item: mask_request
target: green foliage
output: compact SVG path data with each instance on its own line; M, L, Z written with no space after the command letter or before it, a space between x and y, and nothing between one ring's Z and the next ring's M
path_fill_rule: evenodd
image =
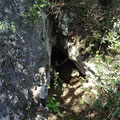
M54 71L56 70L51 69L51 72L53 72L53 81L54 81L53 85L55 89L57 88L59 83L58 82L59 76L59 72Z
M57 102L56 99L57 95L56 94L52 94L52 96L48 97L46 106L49 108L49 112L59 113L60 111L58 107L59 107L60 103L61 102ZM56 90L59 86L59 82L62 82L59 77L59 72L55 72L57 71L53 68L55 67L51 67L51 74L53 81L53 86ZM50 88L49 84L48 86L47 86L49 90Z
M50 6L50 3L46 0L34 0L34 3L32 5L28 5L28 8L26 14L22 15L24 19L25 24L26 23L39 24L40 22L41 15L43 10L46 6Z
M14 22L11 22L10 27L9 27L13 32L14 34L16 31L16 30Z
M59 83L63 84L63 82L60 78L59 76L59 72L58 72L53 68L55 67L51 67L51 76L53 80L53 85L56 90L59 86Z
M0 29L2 32L6 30L4 29L8 29L9 27L9 26L8 22L4 21L0 21Z
M110 44L108 47L109 51L114 54L115 53L116 54L120 54L120 40L119 42L120 36L120 29L116 30L118 31L112 31L108 32L108 36L107 34L106 39Z
M15 25L14 22L8 23L8 22L4 20L5 21L0 21L0 31L4 32L6 30L12 30L13 33L17 32L16 31Z
M97 45L95 44L98 42L101 44L98 44L98 50L94 56L94 59L92 55L92 57L91 60L95 62L94 63L96 66L98 73L98 74L96 77L97 80L96 85L99 92L99 97L97 101L94 105L94 109L99 113L107 110L108 114L105 119L109 119L112 120L117 119L115 120L120 119L120 84L119 80L120 74L120 66L119 62L120 56L120 21L119 19L115 20L111 17L110 13L108 13L111 18L111 19L100 21L101 26L104 30L103 26L105 27L106 31L102 36L98 33L94 32L93 34L93 38L90 40L92 41L91 44L93 44L93 47ZM110 26L108 27L107 26L109 22L110 24ZM109 29L109 27L112 25L111 29ZM107 25L105 25L106 23L107 21ZM92 51L91 49L91 53L93 53ZM107 47L105 45L106 43ZM103 48L105 49L102 49ZM93 50L94 52L94 49Z
M46 106L49 108L49 112L59 113L60 111L58 107L59 107L60 103L61 102L56 102L56 98L54 98L58 95L54 94L52 96L48 98Z
M94 104L94 109L98 111L98 112L106 110L110 111L109 116L108 114L107 118L118 119L119 119L119 116L118 116L120 112L120 100L119 102L120 96L119 98L120 94L120 88L119 75L116 74L120 71L119 64L116 62L113 62L116 60L117 61L117 57L114 58L106 55L106 57L104 54L104 53L100 55L96 55L96 59L95 57L96 62L95 62L97 70L98 70L98 74L97 79L100 81L96 83L97 87L100 92L98 101Z
M31 109L31 105L32 105L31 101L28 101L26 106L26 110L30 110Z

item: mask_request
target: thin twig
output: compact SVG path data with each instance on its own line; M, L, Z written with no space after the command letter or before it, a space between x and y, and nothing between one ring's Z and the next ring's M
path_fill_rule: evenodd
M57 65L54 66L57 67L63 65L69 58L68 56L63 62Z
M16 32L16 33L18 36L22 41L23 42L24 42L23 38L19 35L20 34Z

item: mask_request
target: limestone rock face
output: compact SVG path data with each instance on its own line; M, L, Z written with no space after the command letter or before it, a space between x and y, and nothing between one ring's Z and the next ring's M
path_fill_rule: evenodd
M24 111L29 111L33 105L38 104L40 100L41 99L45 99L47 95L47 84L49 84L50 78L49 69L51 61L50 62L51 56L51 44L52 40L51 35L52 29L51 31L50 23L45 13L42 13L40 20L40 24L38 25L29 25L24 23L23 18L19 15L24 14L26 7L29 3L31 1L27 0L1 0L0 3L0 20L2 21L1 25L5 25L5 23L11 24L15 23L14 24L16 31L14 32L9 28L5 27L5 30L1 31L0 29L0 120L12 120L31 119L35 119L30 116L24 116Z

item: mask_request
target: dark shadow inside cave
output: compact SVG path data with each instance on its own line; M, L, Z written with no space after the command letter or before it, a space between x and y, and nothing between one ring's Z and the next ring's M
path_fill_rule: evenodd
M62 92L63 94L63 90L62 88L63 84L72 84L70 83L72 78L71 75L71 74L74 69L78 69L77 68L74 63L70 60L69 60L68 56L63 53L60 49L55 46L55 48L54 46L52 50L51 61L51 67L55 70L51 72L51 79L50 83L49 96L54 95L52 94L57 94L58 96L56 97L57 101L60 101L60 103L64 103L62 97L61 99ZM54 73L54 72L58 72L59 74L59 78L57 78L57 82L58 86L59 87L55 88L54 83L55 83L54 78L55 80Z
M53 47L52 51L51 62L52 67L56 70L54 71L57 71L59 74L60 79L65 83L70 83L71 74L73 69L77 69L74 63L70 60L69 59L67 55L66 55L62 52L57 47Z
M51 61L51 65L54 69L55 71L59 73L59 79L57 79L58 81L58 86L56 89L54 86L54 71L51 72L51 79L49 92L49 96L51 96L55 94L56 95L58 96L55 97L56 101L59 101L61 105L64 105L66 100L67 101L70 97L71 99L69 103L70 104L66 104L65 107L69 107L74 101L75 100L81 97L82 93L80 93L76 95L75 93L78 88L82 86L81 85L83 81L82 77L84 77L80 72L79 76L72 77L71 74L73 71L74 70L78 70L74 63L72 62L74 61L69 60L67 55L66 55L62 52L57 47L53 47L52 52ZM62 93L66 93L65 95ZM61 110L63 109L62 107Z

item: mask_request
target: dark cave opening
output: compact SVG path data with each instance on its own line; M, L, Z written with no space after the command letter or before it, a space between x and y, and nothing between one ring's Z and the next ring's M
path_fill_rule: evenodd
M56 89L54 85L55 82L54 71L51 71L51 74L50 87L48 95L50 96L54 95L58 95L55 97L56 101L58 101L62 104L64 104L64 98L62 98L63 92L66 91L64 87L64 85L67 85L72 87L74 85L78 83L80 83L78 82L82 79L80 78L82 75L83 74L79 73L79 76L74 76L74 77L70 75L72 74L74 70L75 70L79 71L78 70L76 66L73 61L70 60L67 55L63 53L60 49L55 46L55 48L54 46L52 50L51 61L51 67L53 67L56 73L57 71L59 74L59 78L57 79L57 83L58 85ZM69 89L70 91L66 97L72 94L73 94L72 96L74 99L74 95L73 93L74 89L70 88Z
M63 82L68 83L70 82L71 74L73 69L77 69L74 63L70 60L69 60L68 56L64 54L60 49L55 46L54 48L53 46L51 60L51 65L55 70L55 71L59 73L59 76L62 81L63 79Z
M73 69L77 69L74 63L72 62L74 61L69 60L68 56L63 53L60 49L55 46L55 47L52 48L51 62L51 66L54 70L55 71L51 71L51 78L50 83L49 96L52 96L54 94L59 95L56 98L57 101L60 101L60 103L63 103L63 101L61 97L61 96L63 92L63 84L70 84L71 80L72 79L71 74L73 70ZM59 73L58 76L60 78L57 78L57 82L55 82L54 72L58 72ZM55 84L53 83L57 83L58 84L57 88L55 88Z

